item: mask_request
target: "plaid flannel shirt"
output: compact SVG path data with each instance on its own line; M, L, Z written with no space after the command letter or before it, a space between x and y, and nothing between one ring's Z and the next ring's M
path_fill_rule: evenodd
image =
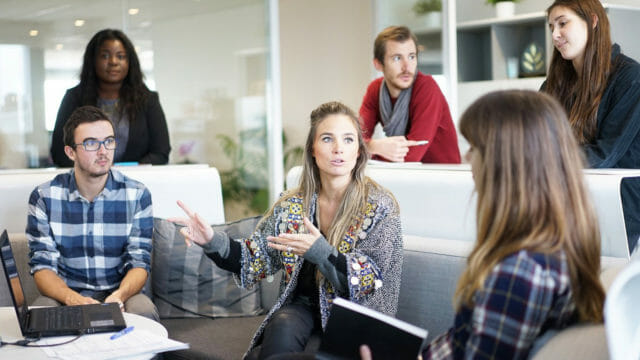
M153 227L152 204L150 193L143 184L128 178L116 170L111 170L104 188L91 203L79 194L73 170L68 173L58 175L51 181L39 186L30 194L26 234L29 241L31 274L42 269L50 269L63 279L69 287L84 294L89 294L93 291L113 290L118 287L126 272L132 268L143 268L149 272L150 267L151 239Z
M485 282L485 287L475 294L473 307L462 306L456 314L454 326L446 333L435 339L423 352L423 359L520 359L527 358L535 340L547 330L564 328L577 321L575 305L570 284L569 270L564 253L553 255L529 252L522 250L507 257L495 266Z

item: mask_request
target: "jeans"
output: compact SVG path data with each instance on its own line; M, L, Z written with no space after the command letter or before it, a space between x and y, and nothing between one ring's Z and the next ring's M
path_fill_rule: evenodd
M259 348L253 349L258 352L257 359L265 359L275 355L289 353L299 353L304 351L308 341L313 334L321 331L320 319L318 310L303 303L293 303L284 306L274 314L265 328L261 344ZM255 355L253 351L249 358Z

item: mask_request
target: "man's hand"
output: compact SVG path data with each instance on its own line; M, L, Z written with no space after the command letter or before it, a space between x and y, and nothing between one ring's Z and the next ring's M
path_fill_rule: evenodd
M417 145L418 141L408 140L403 136L394 136L378 139L371 139L368 143L368 148L371 153L375 155L378 155L392 162L404 162L404 159L409 150L410 145L411 146Z
M120 295L119 290L116 290L106 298L104 302L107 303L112 303L110 302L117 303L119 306L121 311L124 312L124 304L121 296Z
M78 305L95 304L99 304L100 302L90 297L83 296L75 291L71 291L65 298L64 304L67 305Z

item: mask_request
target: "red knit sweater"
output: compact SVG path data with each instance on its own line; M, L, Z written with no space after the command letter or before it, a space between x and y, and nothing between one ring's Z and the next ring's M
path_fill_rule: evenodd
M410 101L408 131L405 136L409 140L428 140L429 144L420 146L412 146L405 157L404 162L441 163L461 163L456 130L452 120L448 105L439 87L432 77L418 72L414 85ZM379 109L379 93L383 78L382 77L373 81L368 87L360 109L360 124L366 142L371 139L376 124L381 121ZM392 99L392 103L395 103L396 99ZM383 160L384 158L376 157Z

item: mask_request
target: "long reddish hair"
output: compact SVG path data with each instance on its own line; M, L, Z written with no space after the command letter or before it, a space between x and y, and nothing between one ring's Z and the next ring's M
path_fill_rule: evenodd
M570 60L564 60L558 50L554 48L551 62L544 91L550 94L560 102L568 113L568 117L574 134L580 144L590 143L595 139L597 128L597 111L603 94L606 88L610 74L612 46L609 20L599 0L555 0L547 10L547 17L555 7L560 6L568 8L586 22L588 35L581 74L577 74ZM598 22L594 28L594 14Z

